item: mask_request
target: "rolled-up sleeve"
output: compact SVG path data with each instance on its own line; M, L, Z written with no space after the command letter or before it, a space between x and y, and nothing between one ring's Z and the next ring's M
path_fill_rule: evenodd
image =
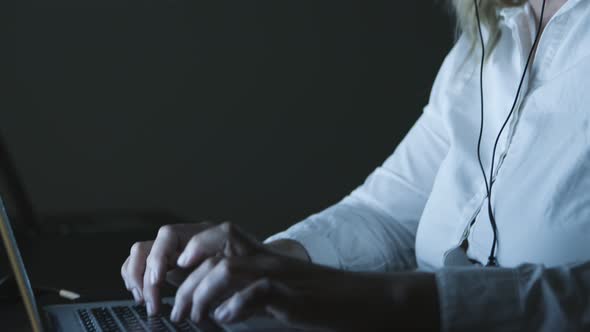
M527 264L514 268L482 268L456 267L444 268L436 272L436 278L439 291L442 331L590 331L590 262L549 268L542 265Z

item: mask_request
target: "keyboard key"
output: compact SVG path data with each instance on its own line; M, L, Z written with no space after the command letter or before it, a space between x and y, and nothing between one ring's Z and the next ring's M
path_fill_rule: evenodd
M102 331L107 332L120 332L121 330L117 324L115 319L107 308L103 307L95 308L91 309L91 313L95 318L99 325Z
M126 331L135 332L146 331L142 324L139 321L136 316L129 307L125 306L119 306L111 308L115 315L124 327Z
M168 331L172 331L168 327L163 321L162 316L148 317L147 312L144 306L133 306L133 310L137 313L141 320L141 321L145 323L149 331L160 332Z
M190 322L187 320L177 323L173 322L169 319L172 308L172 306L166 303L161 303L161 311L162 315L154 317L148 317L145 306L139 305L132 306L131 309L139 316L140 320L146 324L148 328L148 331L167 331L190 332L224 332L224 330L211 319L205 319L198 323ZM173 330L169 329L173 326Z
M187 320L185 320L179 323L172 322L169 318L171 313L172 308L169 304L165 303L163 304L162 305L162 312L167 321L168 322L179 332L196 332L194 331L200 332L190 325Z
M224 330L217 324L212 320L207 318L198 323L190 322L189 324L188 320L176 324L171 322L178 331L181 332L195 331L204 332L224 332ZM171 312L172 308L169 304L164 303L162 306L163 310L163 313L167 313L165 317L169 317ZM194 327L192 326L196 326L196 330Z
M135 305L137 306L133 306L132 308L138 315L142 321L146 321L147 319L147 312L145 306L139 305Z
M96 332L97 330L87 310L85 309L78 309L77 312L79 318L86 332Z

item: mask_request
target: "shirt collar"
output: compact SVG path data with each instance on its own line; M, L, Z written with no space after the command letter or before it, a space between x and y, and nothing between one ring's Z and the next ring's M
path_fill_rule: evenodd
M507 21L512 21L515 16L524 11L524 6L519 6L517 7L507 7L503 8L498 11L498 14L502 20Z
M506 7L499 10L498 14L502 21L508 23L513 22L516 17L520 14L524 13L528 10L532 10L528 1L522 6L510 7ZM555 17L559 16L568 11L583 0L569 0L556 12Z

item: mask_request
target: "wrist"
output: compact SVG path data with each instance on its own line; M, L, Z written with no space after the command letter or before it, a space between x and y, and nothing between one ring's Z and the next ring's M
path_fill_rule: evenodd
M312 262L306 250L303 245L298 242L294 240L288 239L280 239L264 244L264 247L276 253L293 258L305 261L306 262Z

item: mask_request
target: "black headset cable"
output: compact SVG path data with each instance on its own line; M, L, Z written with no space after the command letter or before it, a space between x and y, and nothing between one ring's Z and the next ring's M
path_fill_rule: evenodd
M480 127L477 150L478 159L486 187L488 206L488 213L493 232L493 241L492 246L488 260L487 266L497 266L496 249L498 236L497 225L493 211L491 202L492 198L493 177L495 157L498 143L502 133L517 106L521 90L530 64L535 50L538 44L540 38L544 14L545 10L546 0L543 0L538 26L535 38L527 59L523 73L521 77L511 109L496 138L492 154L491 165L489 179L489 185L481 157L481 143L483 134L484 120L484 102L483 75L485 59L485 44L483 36L480 16L479 11L479 5L477 0L473 0L474 4L479 36L482 52L481 52L480 75L480 104L481 112Z

